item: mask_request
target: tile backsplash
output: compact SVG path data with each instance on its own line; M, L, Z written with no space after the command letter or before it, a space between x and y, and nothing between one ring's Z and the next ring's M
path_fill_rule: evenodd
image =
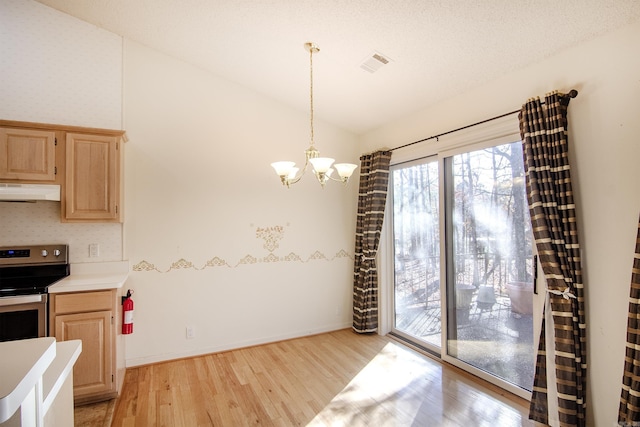
M60 243L65 243L69 245L71 263L118 261L123 259L122 224L116 223L93 223L81 224L60 222L60 202L39 201L26 203L0 202L0 246ZM90 257L89 248L91 244L99 244L99 252L97 257Z

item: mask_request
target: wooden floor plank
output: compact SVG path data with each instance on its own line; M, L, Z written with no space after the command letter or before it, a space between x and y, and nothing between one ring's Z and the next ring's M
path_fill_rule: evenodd
M478 379L416 352L389 338L376 335L359 335L348 329L329 333L266 345L127 369L124 388L114 410L113 426L242 426L247 425L280 426L312 425L319 426L393 426L416 425L443 426L534 426L527 418L528 406L526 402Z

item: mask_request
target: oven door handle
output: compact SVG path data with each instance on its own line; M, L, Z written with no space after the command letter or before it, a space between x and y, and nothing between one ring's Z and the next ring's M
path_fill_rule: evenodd
M9 306L21 304L36 303L46 302L46 294L38 294L36 295L30 295L18 296L4 297L0 298L0 306Z

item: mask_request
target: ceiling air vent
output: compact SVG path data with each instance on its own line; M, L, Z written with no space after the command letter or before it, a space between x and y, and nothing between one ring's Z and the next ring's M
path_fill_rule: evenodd
M381 54L377 52L373 52L370 56L366 58L360 66L363 69L371 73L373 73L380 69L383 66L389 63L390 59Z

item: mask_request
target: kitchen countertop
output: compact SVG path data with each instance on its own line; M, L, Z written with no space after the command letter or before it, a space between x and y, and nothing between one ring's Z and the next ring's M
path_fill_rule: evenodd
M0 424L10 419L15 420L14 414L22 407L22 411L31 409L37 411L37 407L41 408L40 417L44 416L51 407L63 384L71 374L74 365L82 350L82 342L78 340L58 342L52 337L40 338L0 342L0 357L2 361L0 368ZM34 420L39 415L36 413L27 416L29 420ZM38 391L32 395L35 386ZM34 398L40 402L28 401Z
M45 372L56 356L56 343L55 338L37 338L24 340L0 342L0 353L2 360L0 367L0 407L0 423L8 420L20 407L31 391L41 380Z
M121 288L124 284L128 277L129 271L129 265L128 261L120 261L116 262L90 263L70 264L70 275L47 288L49 293L59 293L102 290L109 289Z
M56 357L43 376L43 412L45 413L49 410L63 385L64 381L71 375L73 368L82 351L82 340L74 340L56 342Z

